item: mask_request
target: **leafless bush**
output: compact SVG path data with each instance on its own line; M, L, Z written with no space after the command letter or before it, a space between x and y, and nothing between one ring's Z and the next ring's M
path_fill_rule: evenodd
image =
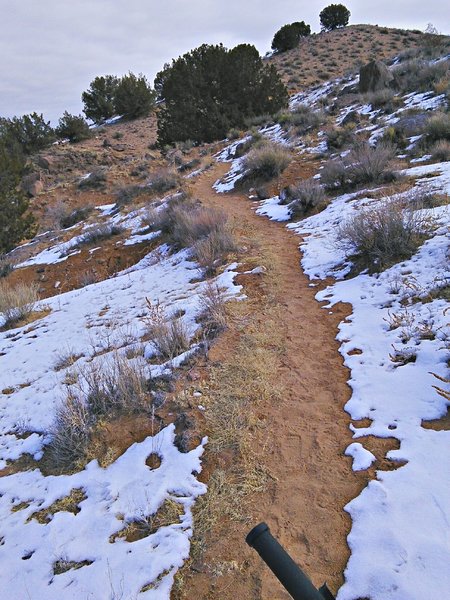
M257 147L252 148L244 160L244 167L246 171L246 175L245 179L267 181L279 176L286 168L291 161L292 157L288 149L279 144L271 142L267 142Z
M47 447L47 453L46 457L49 466L56 469L65 470L71 468L80 460L84 457L90 438L93 424L93 420L88 408L83 398L68 393L65 399L56 410L55 418L49 432L51 437L50 443Z
M321 180L325 187L329 189L351 188L361 184L376 183L388 181L392 181L395 177L394 173L388 169L390 163L395 154L394 148L389 144L380 144L374 148L365 142L364 144L358 144L345 159L337 159L327 162L321 172Z
M147 332L156 349L157 354L164 360L171 360L189 349L190 345L190 340L188 331L181 318L172 317L170 318L166 317L162 308L159 303L154 305L147 299L147 305L149 310L149 314L146 320L147 326Z
M149 194L149 190L148 186L140 185L128 185L116 190L115 195L116 201L119 206L124 206L131 203L134 199L145 194Z
M313 179L303 181L292 189L293 199L289 205L292 217L297 218L302 217L316 209L324 208L326 205L326 195L322 186Z
M13 286L4 281L0 281L0 313L2 313L5 320L5 325L10 326L27 317L34 309L34 307L39 298L38 295L38 286L34 283L19 283Z
M339 227L337 234L337 245L352 250L355 264L363 269L367 269L371 272L378 272L401 260L409 259L419 246L429 234L432 228L432 223L419 211L403 209L400 200L383 202L374 208L362 210Z
M225 303L225 299L223 291L215 284L208 283L200 297L201 311L200 320L204 328L205 334L208 338L214 337L226 329L227 323L227 315Z

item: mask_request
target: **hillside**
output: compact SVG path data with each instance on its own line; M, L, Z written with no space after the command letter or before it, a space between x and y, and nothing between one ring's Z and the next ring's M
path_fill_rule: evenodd
M244 539L251 527L263 520L318 587L325 581L339 600L443 598L450 587L448 560L450 465L448 457L450 148L448 38L430 39L419 33L358 25L306 39L297 49L272 58L293 92L288 111L258 119L221 142L196 146L186 142L162 153L156 147L156 117L127 122L112 120L83 143L54 145L31 158L28 185L40 231L3 258L0 298L20 283L28 290L25 301L15 296L0 318L0 534L1 586L14 598L172 599L221 598L285 599L289 597ZM359 94L357 68L375 55L389 63L396 87Z

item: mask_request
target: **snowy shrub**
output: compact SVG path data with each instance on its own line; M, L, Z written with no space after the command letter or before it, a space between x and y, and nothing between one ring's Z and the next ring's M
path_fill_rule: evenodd
M322 186L318 184L316 180L310 178L309 180L303 181L295 187L291 191L293 198L289 206L293 218L302 217L316 209L325 208L326 204L326 195Z
M403 92L430 91L434 85L448 75L449 66L447 61L443 61L432 63L418 58L403 62L394 68L393 72Z
M119 234L123 231L123 226L105 223L101 224L95 225L89 228L80 238L77 245L80 245L96 243L98 242Z
M77 373L76 382L68 391L66 396L57 409L55 418L50 428L50 442L47 448L45 463L48 468L65 471L76 467L86 456L87 450L96 426L101 418L146 411L150 410L152 401L149 391L149 384L142 367L135 362L131 362L116 354L112 360L105 360L102 364L94 363Z
M351 188L361 184L376 183L391 181L395 178L394 173L388 169L389 164L395 155L394 147L389 144L382 143L374 148L365 142L364 144L359 144L343 159L338 159L327 162L321 172L321 181L327 189Z
M166 317L162 308L159 304L152 305L147 298L147 305L149 310L149 314L146 320L148 336L153 343L157 353L163 360L170 360L178 356L189 349L190 345L190 340L188 332L181 318L171 317Z
M255 180L262 180L267 181L279 176L286 168L291 161L292 157L288 149L276 143L267 142L252 149L244 159L244 168L246 172L246 179Z
M277 122L283 126L290 128L294 127L297 134L305 133L308 129L310 129L318 127L324 119L324 114L320 111L316 111L307 106L302 104L298 104L289 112L283 112L278 114L277 118Z
M338 228L336 245L349 249L352 254L352 259L358 268L367 269L371 272L378 272L400 261L410 258L431 231L432 223L419 211L403 209L400 201L395 200L382 203L374 208L362 210Z
M4 325L10 326L25 318L31 314L38 299L38 288L37 284L31 283L19 283L13 286L4 281L0 281L0 312L3 316L5 321Z
M179 186L181 182L181 178L179 174L173 169L160 169L162 170L155 172L157 173L152 174L148 182L152 192L162 194L166 192Z
M89 215L92 212L93 208L89 206L85 206L74 210L65 215L61 215L59 220L59 224L61 228L65 229L70 227L86 219Z
M105 167L101 167L96 169L80 180L78 184L78 188L83 190L88 189L103 189L105 186L107 178L107 173Z

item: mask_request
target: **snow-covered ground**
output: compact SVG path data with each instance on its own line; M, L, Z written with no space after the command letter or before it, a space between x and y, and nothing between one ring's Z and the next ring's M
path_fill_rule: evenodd
M353 457L353 470L368 470L375 458L364 446L364 437L370 435L398 440L400 449L390 451L386 457L397 463L397 469L390 471L379 471L362 493L344 508L352 517L352 529L347 539L352 553L345 572L345 582L338 594L338 600L369 598L373 600L418 600L448 597L450 588L450 432L423 427L423 421L438 419L446 414L448 403L433 386L446 386L435 377L449 378L450 335L449 302L433 292L450 284L450 207L446 205L421 211L434 222L434 233L409 260L405 260L378 274L365 273L345 279L350 270L352 249L337 243L337 227L359 212L378 206L390 198L376 199L362 191L335 197L323 212L287 226L302 236L302 267L313 282L332 276L336 282L317 294L317 301L327 301L326 311L339 302L351 303L352 315L340 324L338 338L345 365L350 369L352 396L345 408L353 421L351 425L355 440L346 450L346 454ZM415 188L450 195L450 162L406 169L402 174L416 178ZM291 211L275 196L258 204L257 213L279 221L289 221ZM428 109L442 106L440 97L427 94L410 94L407 98L408 104ZM298 95L294 102L315 102L331 88L325 85L309 94ZM225 189L216 186L217 191L228 191L239 177L239 164L232 163ZM406 203L414 201L414 193L406 192L396 196ZM370 425L363 427L357 423L362 419L370 419ZM370 114L369 107L359 105L359 112ZM377 132L379 136L386 125L382 125Z
M181 453L174 444L174 426L168 426L156 435L132 446L110 466L102 469L95 460L73 475L45 476L37 469L0 477L0 573L2 596L19 600L102 598L138 598L168 599L175 574L189 554L192 521L191 508L197 497L207 488L196 480L205 443L188 453ZM152 342L142 342L142 336L146 333L147 298L153 306L159 305L166 315L180 315L191 338L199 327L196 319L202 311L201 296L207 284L198 280L199 268L191 259L188 249L171 255L166 246L160 246L135 265L111 279L47 299L37 307L48 310L40 319L26 326L0 332L0 468L26 453L40 460L59 403L74 382L73 375L95 366L101 370L117 354L139 365L150 378L179 364L195 347L166 364L152 364L155 352ZM132 542L113 536L135 520L145 523L168 500L180 507L180 521L160 528L143 539ZM73 490L82 490L83 498L79 503L77 515L62 508L45 522L38 522L33 514L70 495ZM240 287L233 283L235 272L232 264L215 281L226 297L240 295ZM58 245L28 260L27 265L59 260L62 246ZM162 464L154 470L146 465L146 460L152 452L159 455ZM132 234L137 232L141 218L135 214L125 222ZM68 357L75 357L63 367ZM125 221L116 216L115 221Z

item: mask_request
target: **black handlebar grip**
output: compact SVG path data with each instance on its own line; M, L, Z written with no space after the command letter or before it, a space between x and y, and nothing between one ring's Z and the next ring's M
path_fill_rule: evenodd
M292 597L295 600L324 600L324 596L317 590L309 579L292 559L284 549L272 535L266 523L261 523L250 531L246 538L247 544L254 548L267 565Z

